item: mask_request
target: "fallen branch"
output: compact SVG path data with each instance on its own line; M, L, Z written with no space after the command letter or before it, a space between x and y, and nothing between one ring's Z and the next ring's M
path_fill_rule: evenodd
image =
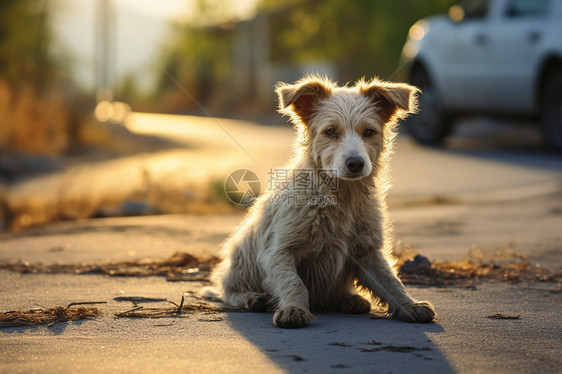
M104 301L95 301L91 302L75 302L71 303L66 307L69 308L73 306L82 305L102 304L106 304L108 302Z
M485 318L494 319L521 319L521 316L519 315L508 315L500 313L495 313L497 314L489 315Z
M144 308L143 306L139 306L132 309L125 311L116 313L115 315L116 317L120 317L125 316L125 315L133 312Z

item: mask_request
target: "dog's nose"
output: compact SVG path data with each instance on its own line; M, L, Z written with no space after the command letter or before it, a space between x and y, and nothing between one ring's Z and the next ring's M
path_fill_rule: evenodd
M350 171L354 172L358 172L362 170L364 166L364 162L363 158L359 157L350 157L346 159L346 165Z

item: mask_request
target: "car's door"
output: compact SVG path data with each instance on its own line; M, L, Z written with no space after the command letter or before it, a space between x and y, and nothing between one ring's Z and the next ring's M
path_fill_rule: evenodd
M494 109L502 111L517 112L531 112L534 108L534 89L537 61L539 57L541 40L546 31L550 2L553 0L503 0L503 6L499 15L491 24L489 39L490 55L490 73L488 87L489 92L493 100Z
M482 108L488 104L487 83L490 74L489 70L490 48L489 41L490 19L490 0L472 0L463 2L464 15L462 21L458 22L450 29L451 33L446 39L447 41L444 47L443 61L441 74L442 78L443 92L447 97L443 98L448 106L457 109L467 109Z

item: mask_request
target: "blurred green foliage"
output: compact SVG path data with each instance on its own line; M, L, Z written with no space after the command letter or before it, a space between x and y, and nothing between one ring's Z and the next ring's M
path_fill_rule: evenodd
M451 0L383 0L379 1L359 0L294 0L289 4L284 0L262 0L260 7L263 11L283 10L278 17L274 17L271 31L273 44L271 59L275 62L298 63L310 60L326 60L335 62L339 79L344 82L358 79L363 76L370 77L377 75L383 78L392 74L397 67L401 50L411 25L421 18L440 13L444 13L457 1Z
M53 83L62 70L58 68L55 58L52 52L52 36L49 25L51 12L49 11L54 1L44 0L0 0L0 78L16 88L32 85L36 89L43 90Z
M166 72L161 72L156 91L157 97L167 102L167 106L176 107L173 98L167 97L170 92L177 91L174 81L169 76L176 78L194 94L200 101L207 102L212 99L211 95L213 87L222 86L228 80L228 76L231 72L230 64L230 47L231 35L218 26L214 27L192 27L188 25L175 24L175 39L164 50L162 59L164 67L170 76ZM181 99L179 104L181 108Z
M58 0L0 0L0 157L5 153L23 153L49 155L57 155L69 152L88 141L82 135L92 109L91 99L78 89L70 80L68 70L69 59L54 52L51 24L54 7L58 5Z
M259 0L257 17L267 17L269 24L269 42L268 63L279 66L301 66L311 62L331 62L335 67L338 80L342 83L355 80L363 76L389 78L397 67L401 50L411 25L421 18L444 12L457 1L451 0L381 0L377 1L363 0ZM236 33L240 31L240 23L228 19L230 1L223 0L198 0L191 20L183 24L177 24L172 37L160 56L160 60L169 73L184 85L200 100L205 103L229 89L228 79L239 72L233 70L232 57ZM162 73L156 96L166 108L175 109L188 105L189 100L170 93L179 90L165 73Z

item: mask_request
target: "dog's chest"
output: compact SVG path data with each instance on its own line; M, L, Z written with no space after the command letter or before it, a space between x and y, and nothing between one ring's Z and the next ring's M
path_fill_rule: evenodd
M301 230L309 230L308 234L302 236L308 239L301 257L305 262L315 262L322 269L330 268L330 273L334 276L342 272L346 264L356 262L371 250L378 249L382 242L382 229L380 220L376 210L369 214L360 210L350 212L339 207L329 207L313 212L313 218L308 225L301 226Z
M360 215L347 212L333 207L329 207L324 209L319 209L313 213L313 218L308 228L309 232L310 243L314 248L314 252L324 249L325 247L338 246L342 249L352 248L358 246L358 240L366 235L368 236L370 230L361 219Z

